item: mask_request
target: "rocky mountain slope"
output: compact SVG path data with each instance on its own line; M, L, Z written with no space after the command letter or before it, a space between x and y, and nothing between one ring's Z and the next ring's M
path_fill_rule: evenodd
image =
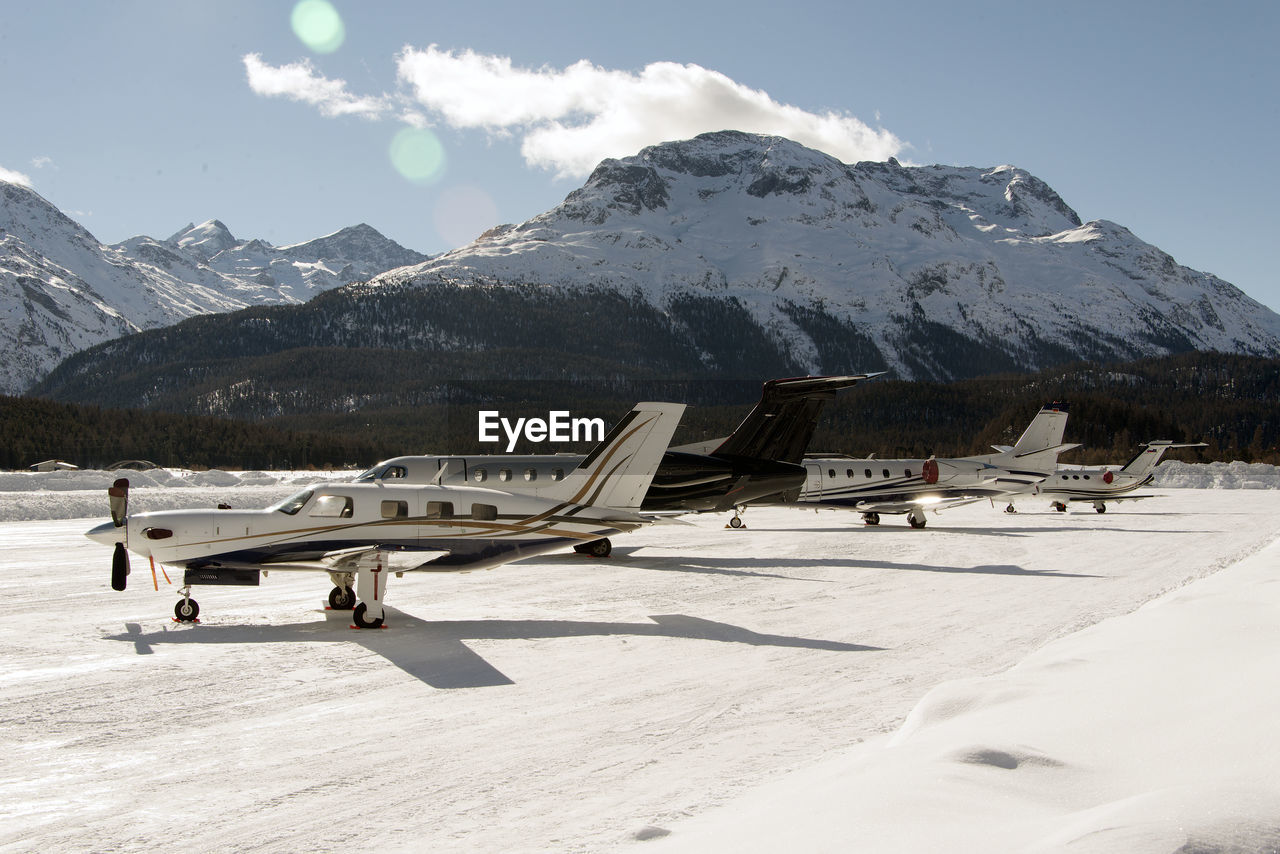
M0 181L0 394L24 391L66 357L95 344L144 329L166 326L193 315L229 311L254 305L303 302L317 293L391 268L424 261L428 257L405 249L363 224L309 242L277 248L258 240L239 241L217 220L186 228L164 241L139 236L113 246L104 245L33 190Z

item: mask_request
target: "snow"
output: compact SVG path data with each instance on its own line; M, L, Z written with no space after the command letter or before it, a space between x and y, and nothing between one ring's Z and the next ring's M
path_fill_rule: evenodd
M850 512L752 508L742 532L711 514L618 537L609 561L559 554L479 573L391 579L388 630L359 632L319 606L330 585L322 576L273 573L257 588L197 588L202 624L182 627L169 620L175 594L153 591L147 567L135 559L129 591L108 590L109 551L81 535L106 514L100 486L115 473L0 474L0 519L29 519L31 496L98 496L83 518L0 522L0 564L9 594L0 603L0 726L9 759L0 769L0 851L150 850L177 840L192 850L323 851L356 844L388 851L940 851L1265 851L1280 846L1280 743L1275 736L1280 658L1280 491L1160 487L1157 498L1059 514L1030 502L1015 516L983 503L934 514L921 532L894 520L866 529ZM288 492L305 479L351 473L131 473L134 509L153 509L194 496ZM1178 476L1228 482L1207 465ZM1243 471L1236 484L1260 483L1263 472Z

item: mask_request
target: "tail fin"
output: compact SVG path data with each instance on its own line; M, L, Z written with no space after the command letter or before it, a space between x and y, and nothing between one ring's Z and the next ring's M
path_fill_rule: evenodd
M618 422L601 443L556 488L541 492L544 496L574 504L600 506L635 511L639 509L684 410L685 404L641 402Z
M1012 448L1007 452L1019 458L1037 454L1062 444L1068 415L1068 408L1066 403L1055 402L1043 407L1036 415Z
M1055 470L1059 454L1080 446L1076 444L1062 442L1068 415L1067 404L1055 402L1042 408L1013 446L995 446L998 453L986 458L990 461L1024 470L1049 473Z
M1173 448L1206 447L1206 443L1174 443L1168 440L1154 440L1146 444L1143 450L1122 467L1121 471L1126 473L1141 476L1151 471L1159 462L1165 451Z
M760 400L734 432L713 450L715 455L796 463L800 462L812 436L825 401L834 397L835 391L881 374L871 374L836 376L818 376L771 380L764 383Z

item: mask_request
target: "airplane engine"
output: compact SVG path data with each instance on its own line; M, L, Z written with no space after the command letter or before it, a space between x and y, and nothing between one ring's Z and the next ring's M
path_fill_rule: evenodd
M939 465L936 459L931 458L923 462L921 476L923 481L928 484L936 484L939 479Z
M1114 474L1111 470L1107 470L1102 474L1102 479L1105 484L1109 484L1113 483L1114 479Z

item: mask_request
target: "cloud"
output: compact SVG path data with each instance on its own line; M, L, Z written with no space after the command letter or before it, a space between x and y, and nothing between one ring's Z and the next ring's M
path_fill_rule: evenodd
M742 85L723 74L694 64L655 62L636 72L605 69L583 60L563 68L517 68L509 57L443 50L432 44L424 50L406 46L395 60L401 92L360 98L348 92L345 81L325 78L307 61L276 67L265 64L257 53L243 57L252 91L268 97L281 96L311 104L327 116L356 115L371 119L391 116L419 128L438 122L457 129L479 129L496 136L518 136L526 163L554 171L560 177L584 177L604 158L630 156L647 146L723 129L784 136L845 161L884 160L897 155L907 146L890 131L872 127L844 111L813 112L775 101L765 92Z
M318 73L308 60L276 67L264 63L259 54L247 54L243 58L250 88L257 94L268 97L284 97L317 107L322 115L333 117L353 115L369 119L381 118L392 107L388 96L358 97L348 92L345 81L327 79Z
M32 180L28 175L4 168L0 165L0 181L16 184L30 188L32 185Z
M560 70L545 67L533 70L514 67L510 58L441 50L434 45L423 50L404 48L397 60L398 75L420 105L455 128L480 128L493 133L523 135L522 152L528 163L555 170L561 176L584 176L604 158L631 155L647 145L728 129L784 136L849 162L886 159L902 151L904 143L886 129L873 129L852 115L830 111L815 113L774 101L767 93L741 85L721 73L692 64L655 62L636 73L600 68L584 60Z

